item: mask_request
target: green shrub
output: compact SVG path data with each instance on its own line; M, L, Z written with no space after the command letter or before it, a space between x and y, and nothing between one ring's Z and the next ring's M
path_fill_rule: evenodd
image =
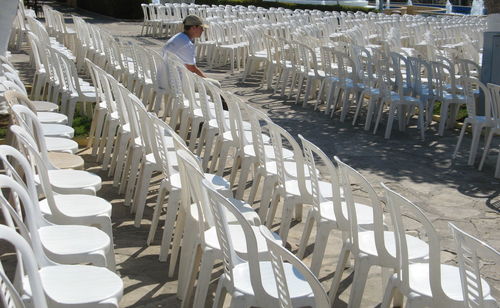
M78 113L74 117L72 125L75 131L74 134L76 136L80 136L84 137L88 136L89 133L92 120L91 118L85 115L82 115Z
M78 0L78 7L101 14L117 18L126 19L142 19L143 15L142 10L140 6L141 3L147 3L152 1L146 0Z
M105 15L123 19L143 19L143 14L140 5L142 3L151 3L151 0L78 0L78 7ZM299 4L279 2L268 2L260 0L196 0L196 4L219 5L240 5L247 6L252 5L265 8L276 7L282 7L294 10L295 9L314 9L322 11L361 11L365 12L376 11L373 9L369 8L339 5L325 5Z

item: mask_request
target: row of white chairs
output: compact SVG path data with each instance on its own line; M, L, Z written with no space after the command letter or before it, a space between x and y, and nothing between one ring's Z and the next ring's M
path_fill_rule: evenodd
M2 204L4 219L11 233L20 232L19 241L27 241L33 250L36 259L27 261L29 278L21 283L14 282L14 289L3 291L0 297L7 301L14 299L14 307L25 307L16 300L37 306L47 304L51 307L63 307L77 304L83 307L107 306L117 307L123 292L123 282L115 273L115 261L110 217L112 204L95 196L95 192L100 189L101 179L97 176L85 171L55 168L49 159L46 144L48 138L56 139L65 137L46 137L46 134L54 130L41 123L39 117L43 112L34 113L32 103L23 93L10 90L5 93L5 98L9 103L14 124L9 127L13 137L12 141L21 152L9 146L2 146L0 158L3 168L2 189ZM20 261L34 254L25 250L19 257L15 277L24 277L25 269ZM33 291L37 289L44 290L41 294ZM45 198L39 199L39 191ZM21 210L25 215L24 219Z
M142 123L144 127L153 123L153 127L149 129L149 133L153 132L157 136L149 138L157 138L158 134L161 136L167 133L172 139L173 143L173 147L161 142L160 140L156 141L163 146L160 148L152 147L154 155L156 149L158 151L159 157L167 157L166 162L175 164L166 152L173 151L177 156L176 162L179 164L180 178L180 187L186 187L188 184L189 190L192 195L192 199L196 202L190 207L192 212L192 206L198 206L197 213L199 214L195 217L191 216L194 214L185 213L186 217L179 216L178 220L187 219L179 225L180 222L169 221L166 225L166 229L173 228L174 224L176 229L185 225L189 227L189 233L184 232L183 244L182 244L180 272L179 277L179 290L183 295L180 296L186 301L185 305L189 306L190 302L189 301L192 297L190 292L194 283L194 279L189 277L195 277L195 274L191 274L192 269L196 267L197 258L201 258L201 262L200 275L198 285L194 298L194 305L200 305L202 306L206 296L206 290L207 282L205 281L207 273L211 272L214 257L215 258L220 258L214 250L216 248L209 242L210 236L214 236L213 232L216 232L220 241L227 243L220 246L224 249L226 247L230 252L233 241L230 236L236 236L237 229L233 228L231 224L227 224L224 220L229 218L224 218L224 214L220 212L230 212L238 221L234 223L241 225L244 231L244 238L247 239L247 249L238 253L239 258L243 258L244 262L250 262L259 260L258 266L265 266L266 259L262 259L260 251L255 249L259 247L259 245L255 245L260 241L259 236L255 235L255 240L250 237L250 234L255 234L256 231L252 231L253 228L247 222L250 218L251 222L256 223L255 218L251 218L252 216L248 216L248 211L245 216L239 217L239 211L233 208L235 205L233 199L227 199L217 193L212 186L214 181L212 179L212 184L202 181L206 181L206 174L204 173L199 161L191 153L182 140L172 129L161 120L151 115L154 119L147 121L140 121L138 124ZM344 178L331 186L344 191L345 205L347 211L355 211L350 213L349 216L343 217L344 221L338 220L336 228L340 228L346 232L356 232L356 234L364 230L357 227L352 227L353 222L348 219L348 217L361 217L358 218L359 226L365 225L373 225L375 221L371 221L361 214L369 212L371 207L374 212L378 212L376 206L380 203L379 198L371 193L372 198L371 199L374 203L370 205L364 205L368 209L360 208L362 205L355 205L354 201L350 198L353 198L347 193L351 188L350 184L354 180ZM223 276L219 283L219 289L226 288L228 292L232 293L232 295L238 294L238 300L244 301L249 305L259 305L258 303L265 300L261 293L257 293L260 288L259 283L259 278L252 283L252 290L250 293L243 289L238 289L238 285L233 285L231 281L244 281L242 280L249 276L237 276L240 278L238 279L227 280L231 277L234 277L231 271L232 267L236 266L233 262L240 259L229 258L224 260L228 266L228 271ZM302 140L306 153L311 153L305 157L310 157L310 159L306 159L310 177L313 197L312 204L324 204L324 201L321 201L328 193L320 188L324 185L318 185L320 183L316 177L315 181L313 174L319 177L320 176L314 164L314 155L321 155L320 158L324 160L326 156L322 154L321 150L306 140ZM292 137L287 134L284 130L272 122L267 118L266 126L270 133L271 142L274 149L274 151L280 151L274 154L275 159L278 170L284 161L280 161L280 157L286 156L283 151L287 151L282 148L280 149L282 142L282 138L286 138L287 142L294 142ZM217 94L222 95L226 98L226 102L228 102L230 115L237 121L238 113L251 108L237 102L237 98L229 94L218 91ZM332 176L335 175L339 178L339 172L344 172L359 182L362 177L351 168L339 161L336 163L341 167L336 167L326 158L327 160L321 162L331 166L330 171L333 172ZM424 247L428 247L424 243L417 239L411 239L405 234L405 240L410 240L412 243L405 246L410 247L416 252L410 254L412 258L426 258L428 250ZM313 260L313 265L312 272L319 271L318 268L321 264L320 262L322 258L320 251L321 251L321 246L327 243L321 243L319 239L324 239L324 236L319 236L315 246L319 246L318 251L315 249ZM272 204L268 216L264 211L265 205L261 203L261 208L259 212L259 218L260 222L268 224L268 225L272 224L272 218L276 210L276 208ZM356 290L360 290L366 278L363 274L365 268L361 264L357 265L355 263L355 271L356 275L355 282L355 286ZM335 276L330 295L336 294L337 282L339 284L342 271L340 269L344 268L344 263L342 263L343 258L341 257L339 264L337 273ZM201 243L196 243L196 239L190 239L193 234L193 226L197 225L198 222L200 225L200 230L205 230L207 231L203 232L204 236ZM398 199L395 206L408 206L416 209L416 207L396 194L388 190L388 196L396 196L392 198ZM292 193L285 187L283 187L284 191L280 193L283 198L285 198L285 207L291 212L295 207L295 203L287 203L286 199L292 197L287 194ZM179 209L178 205L173 204L169 202L167 206L167 220L172 219L168 217L175 217ZM448 273L446 278L453 281L460 277L458 268L445 267ZM286 226L289 222L287 223L286 217L292 217L284 214L280 230L281 240L286 240ZM316 211L312 210L308 218L309 223L305 226L311 225L312 219L315 215L320 215L318 219L324 211L324 215L328 215L326 210L319 206L317 213L312 215ZM423 299L427 298L435 303L445 304L447 299L446 297L429 299L429 294L422 294ZM357 292L353 292L356 296L353 295L351 301L353 306L358 306L362 293ZM202 218L199 213L202 213L206 216L202 219L215 219L216 222L211 229L206 229L206 224L213 225L209 222L205 221L201 221ZM346 244L342 256L346 256L347 252L357 253L355 247ZM302 288L295 285L293 289L290 286L289 292L293 302L295 292L300 291ZM384 232L382 219L379 219L377 225L375 233L376 232ZM358 238L366 236L373 236L373 231L363 231L363 236L350 235L353 237L348 237L346 238L358 237ZM133 96L129 94L129 99L131 99L130 103L139 107L136 108L142 108L139 101L132 99ZM397 274L391 281L390 287L391 286L397 287L399 282ZM112 82L112 76L107 75L103 72L97 73L106 76L108 82ZM201 251L196 249L199 244L204 254L198 255L192 252ZM428 227L428 221L420 216L419 218L422 223ZM173 240L174 244L174 250L177 246L177 235L175 235ZM218 291L215 299L216 303L220 301L220 292ZM250 275L255 272L259 272L261 271L252 270L252 264L249 265ZM294 156L292 160L298 164L300 161L298 157ZM381 261L382 257L377 261L370 261L375 264L380 265L378 262L388 262L386 261ZM268 235L268 238L272 241L276 241L278 238ZM317 185L318 189L316 191L318 195L314 196L314 186ZM226 255L231 257L232 254L223 251L222 256ZM169 243L164 247L162 242L162 254L164 249L168 249ZM390 245L386 243L380 245L388 245L385 247L393 247L398 245ZM277 295L271 292L271 299L273 296L275 301L276 299ZM181 195L180 202L188 202L187 204L192 203L184 200ZM369 187L365 179L363 188ZM346 214L340 214L336 212L340 216L335 216L339 219ZM330 204L335 211L335 201ZM436 262L440 263L438 259L433 258L432 263ZM175 254L170 257L175 261L177 258ZM170 263L169 272L175 264ZM235 288L243 294L234 293ZM183 264L190 259L188 256L191 256L191 261L187 264ZM434 240L438 241L438 238L434 238L430 241L434 244ZM307 240L307 235L304 235L303 241L308 241ZM367 243L373 243L368 237L367 238ZM212 213L211 218L207 218L208 213ZM303 242L299 247L305 247L305 242ZM315 202L313 198L318 198L319 203ZM98 71L98 67L92 67L96 72ZM367 262L356 259L358 263ZM454 305L457 303L452 301L451 300L450 305ZM261 115L262 119L266 119L266 115ZM292 170L287 170L284 174L288 174ZM145 114L145 108L144 110L138 114ZM172 168L164 173L172 172ZM221 102L214 101L215 104L220 104ZM256 116L260 112L254 111ZM483 289L485 293L488 293L487 289ZM268 230L263 227L259 227L263 230ZM234 247L237 252L240 248ZM307 289L302 289L302 293L306 291ZM217 222L217 219L222 219L222 221ZM392 269L393 266L385 265ZM266 300L271 300L268 295ZM242 165L244 157L241 157ZM171 194L176 190L170 190ZM204 196L208 195L208 201ZM155 215L157 215L157 209L155 209ZM323 218L318 221L322 221L327 218ZM253 250L254 256L250 255ZM398 255L397 253L393 253L393 256ZM433 291L437 293L438 288ZM216 95L211 97L216 99ZM186 212L186 207L182 207ZM268 247L272 245L268 242ZM361 242L356 244L361 246ZM292 279L294 277L288 277L288 279ZM268 301L268 306L272 303ZM304 252L302 249L299 254ZM240 239L243 237L239 236L237 237ZM253 244L252 243L253 241L258 241ZM142 168L146 168L144 164ZM205 189L206 193L202 193ZM268 231L264 231L265 235ZM189 234L189 238L185 237ZM238 261L237 265L242 261ZM265 283L263 279L261 283ZM171 64L170 67L174 65L175 64ZM184 176L181 174L185 172ZM240 187L241 183L237 185ZM386 300L390 299L388 296ZM266 181L269 179L267 176ZM379 210L378 214L381 215ZM178 70L175 70L178 74ZM244 165L242 171L245 168ZM373 191L372 189L367 191ZM429 229L428 232L433 229ZM389 252L387 255L391 255Z
M188 117L189 115L194 116L194 113L190 113L191 108L193 108L189 106L191 105L185 106L186 103L192 103L196 101L196 95L194 95L193 90L195 87L197 92L200 99L202 99L203 95L202 96L203 91L199 89L203 89L203 86L210 88L209 84L203 82L202 78L196 82L192 83L193 85L191 89L189 86L182 87L178 88L177 87L177 92L171 93L167 93L167 95L172 95L174 101L170 103L174 104L171 115L181 114L180 116L183 116L182 113L185 113ZM244 105L237 103L237 99L230 95L226 93L221 93L217 92L217 89L212 89L216 94L212 94L211 96L211 100L212 102L216 102L218 97L220 97L220 95L225 95L226 101L228 102L229 108L229 116L232 121L236 121L236 123L232 125L235 126L239 126L241 130L242 128L243 130L243 135L241 133L240 136L245 136L244 130L244 126L245 126L244 122L241 122L241 124L236 124L239 122L238 118L238 114L244 110L243 108L248 108L248 106L245 107ZM168 65L164 65L169 68L171 68L167 71L169 83L175 85L177 82L177 86L178 86L179 80L185 81L189 79L185 79L191 77L191 76L185 74L190 74L186 71L182 71L183 66L176 63L174 59L171 59L172 62L169 62ZM107 75L103 72L99 72L97 67L95 67L91 68L97 73L98 71L97 75L105 76L107 82L116 85L111 87L117 89L114 91L118 91L127 94L124 87L122 86L117 85L117 81L113 81L113 77L109 74ZM167 217L171 217L176 214L177 211L176 206L167 205ZM159 122L160 128L155 131L160 132L160 136L166 133L171 131L161 122ZM137 103L136 104L132 103L132 105L136 105L140 106L136 99L134 99L128 92L128 95L121 94L120 98L119 99L123 100L123 99L127 100L128 99L132 101L136 101ZM179 147L179 144L182 144L182 141L178 140L172 131L172 132L168 134L173 138L174 146L175 146L176 139L178 144L177 146ZM273 204L269 212L270 217L269 218L273 216L275 211L274 204ZM233 147L236 145L228 144L224 147L224 140L222 140L221 149L233 146ZM219 167L218 170L224 170L225 163L218 162ZM286 222L282 223L283 227L281 231L279 232L285 234L286 226L287 222L285 221ZM204 145L201 143L194 143L190 142L190 146L196 147L197 144L199 146L197 147ZM179 121L182 123L180 124L185 123L190 121L193 123L194 118L189 119L189 118L186 119L189 121ZM181 273L184 273L186 270L186 265L182 266L181 264ZM179 116L173 116L175 120L171 120L171 123L177 123L177 119ZM273 155L277 158L278 157L283 157L287 156L282 153L281 154L283 155L276 155L276 153ZM145 124L153 121L139 121L138 123L140 126L140 123L145 122L142 124L147 125ZM189 292L190 289L188 285L187 288L186 288L181 291L185 292ZM245 153L243 152L239 155L242 155L240 159L242 160L242 165ZM190 172L189 174L191 177L187 180L192 180L194 172ZM272 147L279 147L275 144L279 144L282 142L276 142L274 143L273 143ZM183 79L179 78L181 77L176 77L176 73L177 75L181 74L182 72ZM217 166L217 164L211 164L213 165L212 169L215 170ZM200 300L200 296L195 296L195 301ZM245 187L240 182L238 186L239 190L241 190L240 186ZM275 132L275 134L284 134L287 132ZM285 191L282 193L285 193L283 197L287 197L286 191L286 187L285 186ZM191 229L194 224L192 222L191 224L187 224ZM287 138L282 135L279 137L274 139L276 140L279 138ZM135 160L131 154L130 161L132 161L131 162ZM174 249L178 244L176 246L176 239L174 239ZM175 87L176 86L171 86L170 90L176 89ZM237 164L233 172L236 172L238 167ZM168 213L169 209L170 210L174 212L174 214ZM167 224L168 228L172 228L171 224ZM219 103L215 103L215 107L217 108L217 104L219 104L222 102L217 102ZM181 132L185 130L184 129L181 124ZM216 159L218 155L213 155L215 156L211 159ZM202 177L206 177L203 175L203 171L199 171L202 175ZM177 108L177 111L180 107L182 110L174 112ZM192 124L191 123L192 127L197 127L197 125ZM131 174L130 171L126 171L126 174ZM167 157L167 162L168 160L168 155L164 155L163 157ZM231 177L236 177L236 173L231 173L235 175ZM144 110L143 112L139 112L139 114L144 114ZM145 171L146 169L145 165L144 164L143 167ZM266 214L267 215L263 215L266 219L268 215ZM192 78L196 80L196 76L192 77ZM117 97L117 95L113 95L111 96L113 97ZM181 260L186 260L186 258L181 258ZM183 280L187 278L183 275ZM181 287L185 283L180 283ZM273 127L271 123L267 124ZM178 258L174 257L176 258L170 258L174 260ZM191 129L192 133L193 133L194 129ZM201 283L203 284L198 284L203 286L205 284ZM139 110L140 107L135 107ZM130 160L128 158L127 157L126 161ZM191 255L193 255L188 253L187 256ZM188 265L187 269L191 268ZM107 87L105 86L102 88L104 89ZM271 139L273 136L273 134L271 134ZM191 139L193 135L194 134L191 134ZM186 82L184 82L184 85L186 85ZM184 102L186 101L186 97L188 102ZM132 121L132 118L128 119ZM279 127L275 129L279 130ZM197 131L195 136L197 137ZM238 137L238 134L234 135ZM133 151L129 151L130 154ZM147 161L143 162L147 164ZM192 197L196 199L196 196ZM185 246L189 247L189 244ZM128 182L131 183L130 179ZM205 152L204 150L205 154L206 156L206 150ZM226 156L228 155L224 155L222 157ZM176 159L179 160L179 157ZM191 84L187 83L187 85ZM109 139L109 135L107 138ZM265 150L265 146L264 144L264 148ZM155 153L153 150L153 154ZM182 161L182 157L180 160ZM198 168L200 168L199 166L198 164ZM181 179L182 181L182 177L181 175ZM245 181L246 183L246 179L245 177ZM188 218L190 217L186 217L186 219ZM107 96L109 97L112 95ZM207 212L206 210L204 213ZM89 65L91 65L90 62ZM185 152L188 153L188 151ZM244 170L244 168L241 169ZM191 190L194 191L194 189ZM230 123L231 125L231 120ZM209 123L204 123L207 124ZM130 125L133 126L135 125ZM262 136L264 135L259 135ZM232 183L234 182L233 180ZM195 185L197 184L192 184ZM169 244L168 242L167 245Z

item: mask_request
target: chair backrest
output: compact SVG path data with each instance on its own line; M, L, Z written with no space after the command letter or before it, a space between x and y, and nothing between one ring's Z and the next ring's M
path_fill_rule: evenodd
M26 95L21 93L17 91L10 90L4 93L4 97L7 102L11 108L15 105L21 105L25 106L31 110L32 112L36 113L36 108L31 101ZM3 83L5 84L7 81ZM8 87L8 82L7 85Z
M31 170L37 175L41 190L46 198L52 215L58 219L65 216L57 207L54 197L54 193L49 179L47 166L48 162L40 153L36 146L35 142L27 130L20 126L11 124L10 129L17 139L19 146L19 150L24 153L31 165ZM34 194L32 189L29 188L30 194Z
M497 112L491 109L496 109L493 105L493 103L490 89L478 79L473 77L461 77L461 83L463 87L464 94L466 98L466 105L468 116L473 117L477 115L477 111L476 108L479 102L477 101L478 95L476 95L476 90L479 90L484 97L484 115L487 117L492 117Z
M50 162L47 155L47 147L45 142L45 138L43 134L43 129L39 120L35 114L27 107L23 105L13 105L11 109L15 118L15 123L23 127L27 131L34 142L33 145L39 152L44 161L47 162L48 169L52 169L54 168Z
M274 277L276 282L279 299L280 308L292 308L293 306L290 298L288 286L284 270L284 262L287 262L293 265L294 269L304 277L313 291L315 303L315 307L322 308L331 307L329 299L321 283L318 279L303 262L279 243L275 241L275 239L268 228L262 225L259 228L266 241L271 259Z
M15 248L18 261L24 268L24 272L27 277L31 292L31 296L30 300L34 307L44 308L48 307L45 296L35 256L28 242L12 228L4 225L0 225L0 239L8 242ZM11 308L20 308L25 307L20 294L14 285L7 276L0 263L0 303L2 307Z
M175 132L165 122L160 119L155 115L150 113L151 125L150 127L151 131L150 135L151 137L151 141L152 151L154 155L156 162L159 163L163 173L163 174L168 182L172 176L178 172L174 168L174 163L171 156L167 155L175 149L167 142L167 137L171 137L174 138Z
M457 249L457 254L461 280L464 303L466 308L486 307L481 276L480 272L481 264L480 260L484 258L486 260L491 261L497 269L500 264L500 253L495 249L486 243L476 238L460 229L452 223L448 223L453 233Z
M447 90L449 84L449 92L456 95L457 89L457 83L455 77L454 68L447 64L440 62L434 61L430 62L432 68L433 86L434 84L435 92L437 97L442 97Z
M290 176L285 172L284 157L283 149L285 145L289 146L293 152L293 161L295 162L297 170L297 179L300 192L302 197L307 200L310 200L311 196L311 192L307 189L305 181L304 159L302 151L295 139L282 127L274 123L268 123L268 127L271 137L271 141L275 156L278 178L279 176L280 185L284 185L286 181Z
M429 96L433 96L432 73L432 69L430 64L425 60L421 58L415 57L408 57L407 59L411 65L413 72L413 85L412 83L413 94L419 96L423 94L424 86L427 90Z
M311 184L312 206L321 214L322 210L320 204L325 201L321 195L319 182L320 180L320 174L316 161L319 160L320 164L325 166L326 174L329 178L331 184L333 200L333 208L337 223L342 231L349 231L349 222L342 211L341 204L340 176L338 169L321 149L311 142L299 134L299 137L302 143L304 156L304 161L307 166Z
M212 211L210 208L208 198L204 189L200 183L205 179L204 174L200 168L198 159L186 150L182 149L176 151L178 157L181 176L182 187L189 191L190 196L195 204L197 205L198 214L199 230L201 231L200 235L203 239L203 232L210 227L214 226L214 219Z
M458 58L454 60L456 66L457 64L459 72L459 73L461 77L479 77L480 71L480 66L475 62L471 60L467 59Z
M395 258L389 253L385 244L384 235L384 221L382 205L375 191L368 181L357 171L355 169L341 161L338 157L335 157L335 161L339 167L340 175L342 178L341 183L348 214L346 217L349 221L350 225L350 232L349 236L355 253L359 252L359 238L358 233L363 231L363 226L358 223L357 216L358 218L353 193L353 184L360 188L364 193L367 198L362 199L370 201L364 201L363 204L371 207L373 218L373 227L375 243L377 254L384 262L391 263L395 263Z
M499 85L488 83L488 87L490 91L491 95L492 103L492 114L496 119L500 119L500 85Z
M367 88L372 88L374 85L374 65L371 54L369 50L363 47L357 46L352 46L353 55L353 59L356 65L359 81L363 83Z
M109 80L115 80L112 76L88 59L85 59L88 67L89 72L93 81L94 87L96 90L96 97L97 103L104 100L109 115L117 111L117 107L115 95L113 93L111 84Z
M408 200L381 183L381 186L384 188L388 206L394 227L396 243L396 255L397 267L395 271L397 278L401 282L403 287L408 290L410 289L409 280L409 262L408 245L406 235L406 230L410 229L408 224L411 218L412 228L419 229L419 234L426 236L429 247L429 275L431 290L433 297L437 301L448 298L443 290L441 283L441 269L440 256L441 250L440 239L438 234L431 222L425 215L421 209ZM402 213L406 214L403 217Z
M412 74L413 74L411 65L407 58L403 55L399 53L395 52L391 52L389 53L391 60L392 73L394 74L394 80L396 91L401 95L399 96L409 95L411 90L412 82Z
M30 243L33 251L36 262L39 265L34 268L42 268L48 266L56 265L57 264L48 259L43 249L41 242L40 237L38 232L30 232L29 233L20 216L16 213L14 204L18 202L22 204L23 208L33 208L33 202L26 191L24 187L13 179L5 175L0 175L0 204L2 207L2 213L6 214L6 208L14 223L8 228L18 229L21 236ZM29 216L27 218L29 224L36 224L29 221L33 218Z
M269 130L267 124L272 121L267 114L260 110L250 106L251 105L246 105L247 113L249 117L250 122L252 131L252 138L255 155L257 160L262 168L266 168L266 163L271 160L267 157L266 158L264 140L263 138L264 134L270 135Z

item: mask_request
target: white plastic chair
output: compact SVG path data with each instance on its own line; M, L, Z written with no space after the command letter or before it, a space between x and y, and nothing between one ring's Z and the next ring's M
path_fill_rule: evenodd
M62 137L58 137L44 136L44 131L42 126L36 116L27 107L20 105L14 105L11 109L13 112L14 118L17 124L22 125L30 134L36 142L38 148L42 151L67 152L73 154L77 151L78 145L76 142L68 138Z
M16 140L24 147L29 145L33 150L38 152L50 174L50 182L56 192L61 193L81 193L93 195L101 188L102 181L100 177L87 171L64 169L58 169L51 164L47 156L47 150L43 139L39 139L35 142L35 137L31 135L27 128L28 123L15 130L21 135L16 135L19 139ZM17 105L12 108L13 110L20 109L15 107L24 107L27 111L32 112L23 106Z
M112 207L110 203L103 199L90 194L54 194L53 188L50 181L50 174L44 162L44 160L33 146L26 133L22 128L16 125L12 125L10 129L21 142L31 160L30 161L40 182L40 188L46 199L40 200L40 209L45 218L51 222L59 224L77 224L95 226L107 233L111 240L113 239L112 227L110 218ZM79 174L73 174L67 179L60 180L70 184L79 178ZM113 243L109 246L113 247Z
M259 235L265 243L264 237L258 229L254 231L252 227L234 206L224 197L211 188L207 181L201 182L206 190L209 205L216 221L215 230L222 249L224 272L219 280L213 307L222 307L226 293L230 293L232 297L231 302L231 307L274 307L280 305L280 295L278 289L282 286L277 286L275 282L272 261L267 261L259 256ZM285 264L283 276L291 287L289 295L294 307L314 306L315 302L314 296L308 281L297 275L296 270L291 264ZM234 215L243 231L247 254L243 256L237 255L235 249L236 243L234 239L237 235L231 230L226 217L228 212ZM276 240L275 236L268 234L268 238Z
M338 229L344 232L343 238L346 238L350 230L349 220L347 218L349 205L344 199L339 172L332 162L323 151L299 134L304 150L304 159L310 178L312 202L312 207L308 213L301 239L297 256L303 258L309 237L314 223L316 223L316 228L317 232L311 265L311 270L315 275L319 275L320 270L329 235L333 229ZM374 220L371 206L355 202L357 218L359 225L373 229ZM317 159L326 166L327 173L324 175L329 177L329 182L325 181L317 169L316 164ZM344 241L343 246L349 245Z
M10 105L21 104L27 107L34 112L42 124L67 124L67 117L64 115L56 112L44 111L39 111L35 103L30 100L26 95L26 94L20 91L11 85L9 81L5 81L3 84L12 90L5 92L4 97Z
M84 106L83 110L86 111L86 103L96 103L96 93L94 87L79 77L77 68L74 62L64 54L56 50L52 53L52 57L55 57L59 63L61 72L63 77L59 80L64 84L61 100L61 111L68 116L68 124L71 125L75 112L77 102L82 102Z
M389 306L396 291L400 292L407 300L407 305L414 307L453 307L462 306L464 302L459 267L440 263L441 246L439 236L432 224L421 210L411 202L382 184L385 190L388 205L394 225L396 237L396 253L397 267L395 272L389 280L381 307L385 308ZM408 229L407 220L403 220L402 212L408 217L412 217L412 226L418 225L422 233L426 234L429 247L429 258L427 262L410 262L408 258L410 245L407 239L406 230ZM484 279L481 284L484 298L490 295L490 288Z
M280 236L283 240L283 244L285 244L292 219L292 214L295 210L295 217L299 222L302 218L302 205L310 203L311 197L311 193L307 190L303 157L300 147L293 137L283 128L273 123L267 123L271 137L271 141L274 151L274 156L276 161L277 179L271 200L262 198L259 213L262 220L265 221L267 227L271 226L274 220L280 198L283 198L283 211L280 226ZM284 150L284 143L291 146L293 154L293 160L296 163L292 165L286 165L284 160L286 156Z
M465 119L452 157L456 158L459 149L464 136L466 128L470 125L472 129L472 140L469 154L468 165L474 165L475 160L479 145L479 139L484 128L494 130L498 124L495 122L499 121L495 117L496 112L491 93L489 88L477 79L472 77L462 77L461 81L464 90L464 94L466 98L467 116ZM477 103L475 89L480 91L484 97L484 115L478 115L476 111Z
M491 128L491 129L486 140L484 150L479 167L479 170L482 170L486 157L490 148L491 142L494 135L500 133L500 85L488 84L488 87L491 93L492 103L492 113L495 118L496 123L496 127ZM500 152L497 159L495 174L495 178L500 178Z
M50 307L66 307L70 306L79 307L118 307L118 303L122 296L123 292L123 283L119 276L105 268L86 265L61 265L49 260L42 247L38 232L33 232L29 234L25 232L25 239L29 240L38 264L38 271L43 289ZM34 207L28 194L22 186L6 176L0 174L0 186L2 189L2 195L0 199L3 202L8 202L4 194L4 190L8 190L19 197L20 202L26 206ZM27 285L21 285L21 292L24 294L30 294L29 290ZM23 229L20 220L17 224L18 229ZM23 276L22 271L19 275Z
M189 256L189 267L184 270L181 261L181 267L180 274L183 278L187 278L187 286L180 285L179 290L185 292L181 297L184 301L183 305L189 304L190 291L194 282L197 266L201 259L200 271L198 281L197 288L194 300L194 306L202 306L207 294L211 273L216 259L222 259L221 245L217 238L215 226L219 223L211 210L201 182L206 180L204 174L200 171L199 162L196 158L187 152L185 148L177 151L183 184L191 194L194 204L190 207L196 207L189 214L197 217L198 229L199 234L195 242L183 240L183 247L188 249L189 254L186 255L184 250L182 256ZM256 226L260 224L258 216L249 205L236 199L230 198L227 200L237 209L239 214L250 224ZM228 220L232 226L229 227L235 236L239 234L238 238L241 239L244 231L239 225L239 220L230 213ZM267 254L267 247L263 238L258 235L258 252L261 256ZM244 255L248 254L245 243L242 240L234 243L237 253ZM211 189L216 189L212 181L209 181ZM257 227L252 227L255 234L258 234ZM193 225L189 229L193 232Z
M423 141L425 137L425 112L427 104L421 99L411 95L411 81L408 76L411 76L411 66L404 56L396 53L390 53L390 65L385 67L387 70L385 76L389 78L391 73L394 73L394 84L395 90L391 92L390 88L393 81L388 78L384 79L385 87L389 86L389 90L382 96L374 129L374 133L376 133L383 111L385 104L389 104L388 118L385 133L385 139L389 139L391 134L392 126L396 113L398 117L399 130L404 130L409 119L412 114L410 111L417 107L419 111L418 120L418 126L420 130L420 136ZM403 68L401 62L406 63L405 69L406 79L403 73Z
M30 303L35 307L48 308L37 263L34 253L28 242L12 228L4 225L0 225L0 239L7 241L15 247L18 262L24 266L25 282L25 286L31 290ZM16 281L11 281L4 271L0 263L0 284L2 285L2 289L0 292L0 303L3 307L14 308L21 308L25 307L22 297L25 294L20 294L14 285Z
M444 133L445 128L454 125L459 106L466 103L467 99L465 95L459 94L457 82L455 78L455 73L453 68L443 63L435 62L431 62L433 83L435 96L433 101L427 109L432 111L435 101L440 101L442 105L440 111L440 120L438 133L441 137Z
M27 226L31 233L38 232L41 241L46 253L50 259L58 263L65 264L90 263L94 265L108 267L111 271L115 271L114 251L109 236L104 232L94 227L73 225L56 225L44 219L38 205L36 188L32 171L28 161L20 152L9 146L2 145L0 148L0 159L6 174L21 184L25 185L33 203L31 208L29 204L23 204L23 211L26 215ZM10 208L10 205L6 204L6 208L10 211L10 216L14 216L21 213L21 209ZM25 179L24 181L12 164L19 166ZM22 214L17 217L22 221Z
M483 293L483 279L481 279L480 268L481 267L480 260L483 258L490 261L493 261L495 266L498 267L500 263L500 253L488 244L468 234L451 223L448 224L453 233L457 249L457 254L464 302L464 306L468 308L477 307L498 307L498 302L490 295L486 297Z
M349 299L349 307L360 307L370 268L375 265L381 267L383 273L388 270L393 270L397 269L396 254L396 234L392 231L386 231L386 225L384 224L383 209L377 194L366 179L358 172L351 167L336 158L342 179L341 181L347 209L347 215L343 218L348 220L349 230L341 252L330 291L330 298L333 303L340 284L341 274L346 265L348 254L352 253L355 260L353 282ZM373 220L372 230L368 230L358 222L359 215L357 211L360 207L355 204L352 188L352 184L360 186L362 190L368 194ZM429 254L429 248L425 242L416 237L407 235L406 240L408 244L408 258L410 262L423 261L427 259ZM382 274L382 286L387 285L386 276Z

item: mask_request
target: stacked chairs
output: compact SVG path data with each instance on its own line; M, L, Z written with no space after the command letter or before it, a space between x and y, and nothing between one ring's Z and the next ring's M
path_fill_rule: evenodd
M30 209L35 211L37 198L34 194L34 182L28 185L33 188L28 192L23 184L16 182L22 178L18 176L13 179L1 174L2 199L3 214L8 226L1 226L2 238L9 240L24 253L18 257L27 261L29 280L24 284L18 285L16 289L18 299L23 298L28 304L33 296L33 303L40 303L44 307L44 301L50 302L50 306L62 306L78 304L83 307L94 307L98 305L108 305L112 307L118 307L118 303L123 293L123 282L115 273L106 268L87 265L72 265L81 262L95 262L103 256L96 253L94 257L80 258L76 255L67 261L71 265L63 265L52 259L54 257L59 258L51 250L62 242L54 243L50 247L44 246L43 240L47 240L51 234L48 227L42 227L38 233L34 231L39 223L35 221L35 216L30 214ZM20 153L10 149L10 154L6 150L2 153L9 155L12 154L17 156L19 162L24 164L23 172L29 172L31 168L26 160ZM19 205L26 209L28 228L23 222L18 211ZM24 277L24 270L18 258L17 277ZM83 235L81 243L85 243L92 232L86 231ZM23 173L29 181L33 181L33 175ZM69 225L63 227L77 231L77 225L74 229ZM16 234L16 227L22 235ZM96 245L99 243L95 242L86 246ZM32 285L29 290L27 284ZM43 293L38 292L43 288Z

